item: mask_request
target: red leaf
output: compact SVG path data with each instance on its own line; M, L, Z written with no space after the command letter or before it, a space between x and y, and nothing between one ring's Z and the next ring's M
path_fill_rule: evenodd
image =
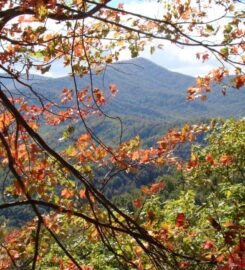
M142 203L141 199L137 198L139 199L135 199L133 202L133 205L137 208L141 208L142 207Z
M98 105L102 105L106 103L106 101L102 91L97 88L96 87L93 91L95 100L98 104Z
M212 154L209 153L209 155L208 153L205 159L206 161L212 165L213 163L214 165L214 160Z
M180 267L177 269L188 269L191 265L191 263L187 261L182 261L178 263L178 267Z
M204 63L207 59L208 61L209 55L208 53L204 53L202 56L202 60Z
M109 88L113 96L114 95L117 93L117 86L114 84L110 84Z
M211 240L209 240L205 241L205 243L203 245L203 249L207 250L212 249L214 248L214 244L213 243Z
M148 210L147 213L147 218L150 222L154 222L153 221L155 217L155 215L153 211L152 210Z
M244 86L245 82L245 75L239 75L241 76L237 76L234 80L235 87L239 89L240 88Z
M179 227L183 227L185 223L185 214L183 213L178 213L176 219L176 226Z

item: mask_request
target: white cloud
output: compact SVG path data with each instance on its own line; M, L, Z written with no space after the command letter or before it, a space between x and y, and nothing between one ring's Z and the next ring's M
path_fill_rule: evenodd
M196 53L204 50L198 48L194 48L188 47L180 48L174 44L167 42L162 50L157 50L152 56L149 52L149 50L147 50L140 55L168 69L188 75L194 76L207 74L212 68L216 67L219 63L213 59L204 62L204 63L196 58Z
M140 56L144 57L168 69L189 75L194 76L207 74L210 70L221 65L211 54L209 60L203 63L195 57L198 52L205 52L205 48L198 47L194 47L186 46L181 48L181 47L175 44L168 42L160 42L164 44L164 50L157 50L154 54L150 54L150 46L159 44L158 40L153 42L145 51L140 53ZM119 1L124 3L124 9L128 11L135 12L147 16L155 18L161 18L163 13L163 6L161 2L151 1ZM222 13L221 10L216 10L214 7L208 17L214 18L218 15L219 17ZM130 58L130 54L128 51L124 51L121 55L121 59L125 60Z
M194 76L207 74L212 68L219 66L219 63L213 58L212 58L204 63L196 58L196 53L206 51L202 48L188 47L181 48L175 44L168 42L164 42L164 47L162 51L157 49L153 55L150 52L150 48L153 44L158 45L160 41L153 41L153 43L146 47L145 51L141 52L140 56L144 57L170 70ZM125 10L148 16L155 18L159 18L162 17L163 11L163 6L161 2L153 1L143 1L129 0L125 1L121 0L116 0L111 2L113 6L117 6L117 4L121 2L124 3L124 8ZM54 62L49 72L45 74L46 76L59 77L65 76L69 72L68 68L64 68L63 64L61 60ZM129 51L126 50L121 53L120 60L125 60L131 58ZM54 25L54 23L51 23L53 29L61 28L61 25ZM215 14L215 10L213 10L211 15L213 16Z

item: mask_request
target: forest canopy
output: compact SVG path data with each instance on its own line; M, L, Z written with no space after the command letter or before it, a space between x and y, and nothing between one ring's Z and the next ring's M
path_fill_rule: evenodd
M243 91L245 79L244 70L244 1L155 0L159 5L158 17L127 10L126 3L108 0L93 1L87 0L34 0L0 1L0 133L1 189L0 210L5 211L0 226L0 269L166 269L244 269L244 218L242 214L244 209L244 119L220 121L214 120L210 123L186 124L181 129L171 129L160 137L152 147L143 147L139 135L126 141L122 140L123 124L120 116L112 116L103 109L109 101L119 90L114 81L100 88L93 84L96 75L106 73L108 67L119 61L124 53L129 53L133 59L143 51L163 49L165 44L194 48L192 57L204 64L216 59L217 66L207 74L196 78L196 82L187 89L187 99L193 102L199 97L204 101L217 83L225 96L227 86ZM125 203L118 204L105 193L106 188L121 172L136 174L145 166L162 167L166 165L173 166L181 183L170 177L168 181L161 177L137 190ZM73 86L60 85L60 97L53 98L52 93L36 90L32 73L47 74L58 61L72 78ZM106 119L117 122L118 135L105 142L89 125L91 119ZM186 143L191 144L203 132L208 140L205 144L193 147L188 161L176 155L176 149ZM43 129L55 131L58 126L64 130L63 137L58 141L59 147L55 147L43 139ZM9 223L8 217L14 217L17 221L26 211L28 219L18 225ZM89 76L89 85L80 89L77 82ZM175 194L171 197L166 195L166 190L170 190L171 183L175 183ZM83 133L75 133L76 126L83 126Z

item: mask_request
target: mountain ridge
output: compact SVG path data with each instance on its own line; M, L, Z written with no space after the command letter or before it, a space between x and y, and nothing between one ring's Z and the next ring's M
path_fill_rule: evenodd
M117 62L108 66L104 73L97 75L93 74L93 86L108 91L110 83L114 83L118 86L119 91L116 97L110 100L108 105L104 106L102 109L115 116L133 116L141 118L154 119L165 121L186 120L200 118L222 117L226 118L231 116L238 117L244 117L245 105L243 101L245 97L244 87L238 91L228 89L225 98L222 94L222 86L217 85L211 93L208 93L208 99L205 103L199 100L191 101L186 101L186 89L195 83L195 78L177 72L173 72L154 63L147 59L141 57ZM54 78L32 75L30 82L37 92L39 92L56 102L65 87L70 89L74 88L72 78L69 76L58 78ZM76 76L77 83L79 90L90 84L89 77L90 76L86 75L81 78ZM11 87L8 80L8 87ZM24 87L18 86L22 89Z

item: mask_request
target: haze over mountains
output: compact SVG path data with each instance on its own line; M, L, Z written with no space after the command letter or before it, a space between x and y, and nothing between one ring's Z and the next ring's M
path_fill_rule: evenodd
M222 90L222 86L216 86L214 90L208 94L208 99L205 103L199 100L193 101L187 101L185 97L187 88L195 83L195 78L170 71L150 61L143 58L137 58L130 60L116 63L108 66L106 72L97 76L93 75L93 86L104 89L109 89L109 84L112 83L116 84L119 90L118 94L110 100L108 104L102 108L110 115L122 117L126 121L126 125L130 126L134 123L140 124L144 120L144 126L148 124L152 127L175 121L188 121L202 118L221 117L226 118L232 116L239 118L244 117L245 107L245 93L244 88L239 90L231 89L227 89L227 94L223 97ZM71 89L74 88L72 78L68 76L60 78L50 78L37 76L33 76L32 84L34 89L51 99L56 100L60 97L61 91L66 87ZM82 78L77 78L78 87L81 89L89 84L89 75ZM14 88L10 80L1 79L9 88Z

